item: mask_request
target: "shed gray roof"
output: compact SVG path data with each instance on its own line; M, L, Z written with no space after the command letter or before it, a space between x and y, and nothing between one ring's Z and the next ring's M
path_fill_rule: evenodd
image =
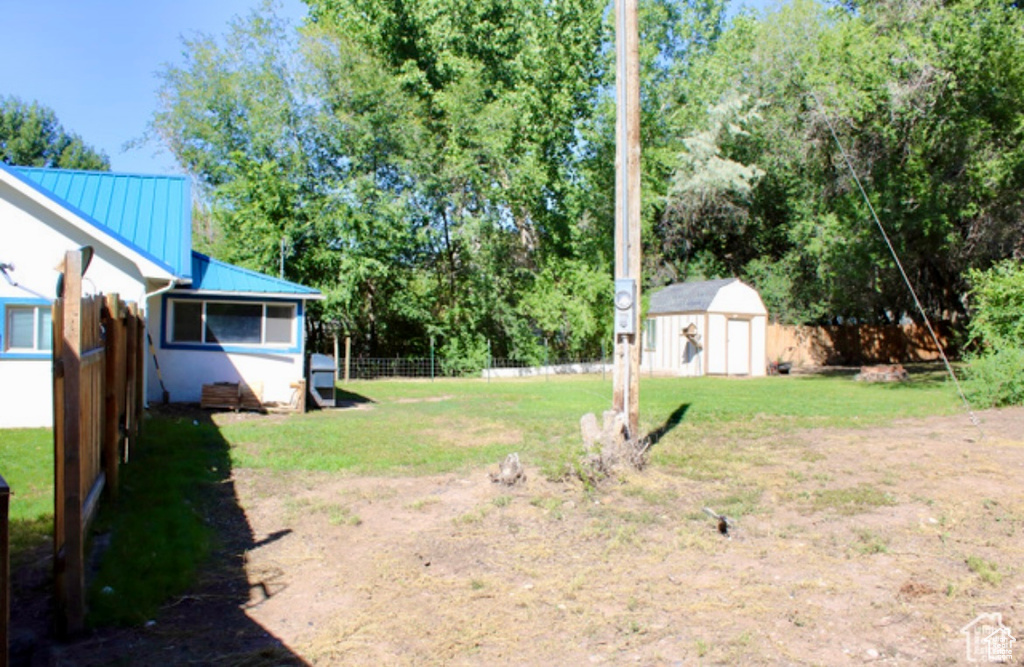
M701 312L707 310L718 293L722 288L739 280L736 278L730 278L706 281L679 283L668 286L651 294L649 314L658 314L696 312Z

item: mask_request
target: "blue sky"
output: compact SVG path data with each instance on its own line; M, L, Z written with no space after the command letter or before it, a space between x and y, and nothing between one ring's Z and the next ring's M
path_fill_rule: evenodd
M161 174L179 172L171 155L156 144L122 153L123 143L142 136L156 106L157 72L165 63L182 64L180 37L198 34L223 35L232 16L247 14L261 0L0 0L0 96L14 95L27 102L36 101L53 109L64 128L81 136L85 143L108 154L114 171ZM306 6L298 0L282 0L282 14L297 21L305 15Z
M182 64L182 36L193 36L198 33L223 36L232 17L244 15L260 4L260 0L0 0L0 96L14 95L27 102L36 101L53 109L64 128L81 136L85 143L108 154L113 171L157 174L180 173L172 156L157 143L123 152L124 143L142 136L156 107L157 73L165 63ZM307 8L300 0L280 0L281 14L299 23ZM763 4L764 0L754 0L752 4Z

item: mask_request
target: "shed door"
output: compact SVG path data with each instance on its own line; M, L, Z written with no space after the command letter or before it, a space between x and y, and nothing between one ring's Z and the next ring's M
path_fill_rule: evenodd
M727 325L727 375L750 375L750 347L751 325L750 320L729 319Z

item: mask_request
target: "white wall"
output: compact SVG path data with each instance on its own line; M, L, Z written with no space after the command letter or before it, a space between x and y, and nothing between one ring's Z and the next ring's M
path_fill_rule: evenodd
M680 332L692 323L696 328L702 342L706 339L704 328L705 324L704 314L687 314L658 315L648 318L657 321L655 346L653 350L645 347L642 352L641 366L642 370L692 377L704 375L704 351L696 349ZM646 335L642 342L646 347Z
M164 382L172 402L200 402L202 384L244 381L247 385L263 382L263 400L269 402L289 403L292 395L290 384L303 377L303 364L300 355L266 355L222 353L215 351L172 350L162 349L157 351ZM161 399L162 392L151 357L147 393L150 402L158 403Z
M751 334L751 375L757 377L766 375L767 371L766 343L767 343L767 315L757 315L752 319Z
M148 286L138 267L112 247L100 242L7 184L0 181L0 262L15 264L10 276L25 288L14 287L0 276L0 298L37 298L32 291L52 300L64 252L86 245L94 246L95 255L83 281L84 293L118 294L123 300L143 303ZM160 359L160 366L173 401L199 402L202 384L221 381L264 382L264 400L288 402L292 396L289 384L301 378L303 373L302 354L278 355L231 354L159 349L160 314L159 297L152 297L148 310L150 331ZM52 365L49 359L0 359L0 428L52 426ZM147 344L147 396L150 401L160 401L162 394L151 355ZM149 292L167 283L149 282Z
M52 427L53 416L51 360L19 359L17 360L0 360L0 428Z
M706 374L715 375L724 375L727 371L727 317L720 313L708 313L708 331L704 341L707 354Z
M138 300L144 295L144 282L136 266L55 214L4 183L0 182L0 262L15 265L9 275L20 287L15 287L0 276L0 298L36 299L41 296L51 301L54 297L60 266L66 252L88 244L94 247L95 255L83 281L83 290L86 294L103 293L118 293L126 300ZM50 359L0 359L0 427L52 427L52 364ZM0 322L0 331L7 325Z
M259 382L263 383L263 400L267 402L290 403L293 390L289 385L303 378L304 366L304 344L300 353L226 353L216 350L192 350L168 349L161 347L162 308L160 295L149 299L149 333L152 338L164 383L172 402L200 402L202 385L223 382L254 384ZM147 346L147 399L155 403L162 401L162 391L152 355Z
M708 312L723 313L739 315L766 315L766 310L757 291L742 282L736 281L721 288L707 308Z
M86 294L103 293L108 294L117 293L125 300L139 302L144 294L144 280L137 266L125 258L112 248L99 242L45 208L0 182L0 262L12 263L16 266L11 276L18 284L53 299L59 270L65 252L86 245L94 246L95 255L83 281L83 290ZM13 287L0 278L0 296L27 297L31 295L25 290Z

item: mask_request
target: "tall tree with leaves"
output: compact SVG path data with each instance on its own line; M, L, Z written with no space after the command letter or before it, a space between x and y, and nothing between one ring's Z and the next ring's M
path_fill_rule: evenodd
M867 3L853 11L799 0L757 21L741 17L723 37L719 48L701 60L687 85L709 108L738 93L760 104L758 119L721 146L723 157L764 173L743 205L746 229L742 237L722 248L713 237L691 249L690 260L703 256L717 271L747 276L764 289L771 310L795 321L835 319L884 322L919 316L853 175L857 173L929 315L946 319L963 315L966 270L1022 251L1022 138L1024 67L1012 54L1024 47L1024 17L1019 10L996 0L973 0L965 3ZM662 223L671 231L688 218L684 200L677 200ZM708 119L695 118L690 133L706 130Z
M28 104L14 96L0 97L0 161L6 164L23 166L106 171L110 168L109 158L104 154L85 144L79 135L69 132L60 124L53 110L36 102Z
M431 320L444 332L445 344L459 349L479 351L490 339L497 354L525 354L516 305L539 266L574 254L572 224L567 200L572 189L573 146L577 124L591 109L601 35L601 4L588 0L554 4L536 0L471 2L309 2L321 41L343 56L319 60L335 120L351 128L371 120L374 149L353 154L372 158L374 201L410 201L423 255L420 265L432 273ZM372 121L381 111L366 103L359 90L369 82L388 91L381 103L401 108L402 124L387 129ZM359 69L353 67L351 52L359 55Z

